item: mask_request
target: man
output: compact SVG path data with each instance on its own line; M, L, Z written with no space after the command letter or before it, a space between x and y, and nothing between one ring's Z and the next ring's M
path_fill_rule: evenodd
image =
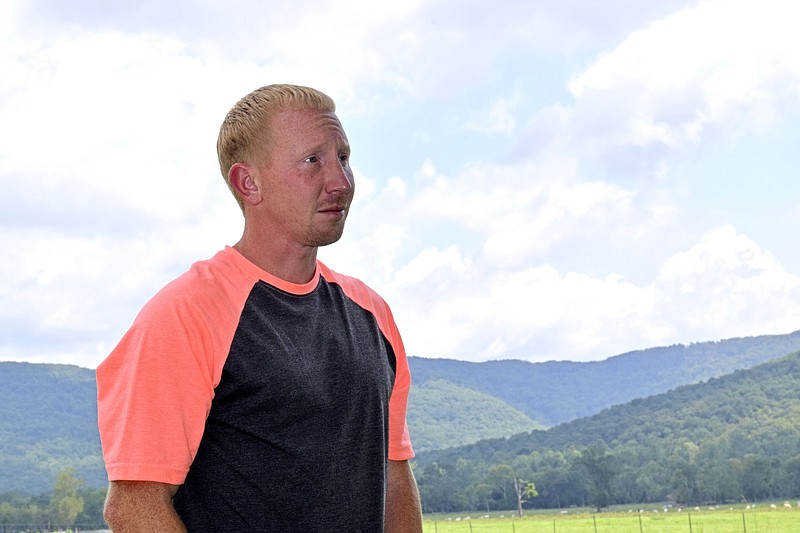
M410 380L403 345L387 304L360 281L333 272L317 260L317 249L340 239L354 193L349 144L330 97L307 87L275 85L258 89L238 102L223 121L217 145L221 171L244 213L244 232L238 243L199 263L167 286L146 305L114 351L97 369L99 425L110 485L104 516L114 531L421 532L419 495L408 461L413 455L404 417Z

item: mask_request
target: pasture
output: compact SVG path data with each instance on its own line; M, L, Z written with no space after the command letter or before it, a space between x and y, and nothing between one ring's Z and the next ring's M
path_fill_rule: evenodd
M517 518L513 512L471 515L425 515L423 527L424 533L731 533L800 533L800 507L786 508L782 502L773 508L768 504L749 509L743 506L697 509L667 510L619 511L596 514L586 511L571 511L566 514L546 513L528 514L522 519Z

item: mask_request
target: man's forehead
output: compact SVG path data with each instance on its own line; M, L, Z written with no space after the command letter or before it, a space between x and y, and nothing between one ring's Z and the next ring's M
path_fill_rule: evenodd
M321 110L305 109L290 109L276 113L270 122L270 127L276 134L285 135L295 134L305 136L317 134L337 134L341 136L346 140L346 136L343 126L335 113Z
M340 149L350 150L349 141L341 123L335 113L321 110L305 109L298 110L290 109L276 113L272 118L268 130L271 141L276 146L284 146L293 150L303 151L319 149L333 142Z
M314 125L327 123L342 128L341 123L337 115L333 112L323 110L311 109L285 109L277 112L273 117L273 122L284 123L294 123Z

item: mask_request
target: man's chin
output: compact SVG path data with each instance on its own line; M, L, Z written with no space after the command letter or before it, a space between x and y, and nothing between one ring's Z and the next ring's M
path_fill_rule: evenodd
M335 243L340 240L343 234L343 229L336 232L331 232L326 234L314 236L316 237L313 240L314 246L321 247L327 246Z

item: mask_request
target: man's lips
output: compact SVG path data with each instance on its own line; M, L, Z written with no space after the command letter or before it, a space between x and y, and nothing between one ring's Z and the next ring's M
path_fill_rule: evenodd
M331 206L323 208L318 210L318 212L326 214L344 214L347 210L347 205L337 205L335 206Z

